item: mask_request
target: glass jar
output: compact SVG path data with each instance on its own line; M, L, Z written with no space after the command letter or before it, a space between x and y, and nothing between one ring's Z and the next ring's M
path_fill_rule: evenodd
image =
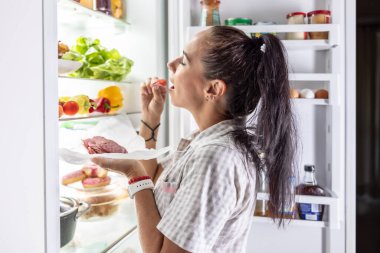
M111 14L111 0L96 0L96 10L97 10L106 14L109 15Z
M122 19L124 16L125 11L124 8L123 0L111 0L111 13L113 17L120 19Z
M229 18L225 20L225 25L232 26L239 26L248 25L252 25L252 19L246 18Z
M255 25L259 26L266 25L273 25L277 24L275 22L267 21L260 21L255 24ZM257 33L251 33L251 37L253 38L254 37L258 38L262 36L264 34L268 34L264 32L258 33L260 32L255 32ZM272 32L269 34L277 35L277 33L273 32Z
M84 6L90 9L94 9L93 0L80 0L79 3Z
M221 25L219 11L220 1L216 0L204 0L200 2L202 6L201 22L201 26L210 26Z
M331 12L328 10L318 10L310 12L307 14L308 18L308 23L311 24L327 24L331 23ZM311 39L328 39L328 32L310 32L309 35Z
M292 13L289 13L287 16L287 20L288 24L304 24L304 20L306 16L306 13L302 12L296 12ZM307 32L289 32L287 33L286 34L286 39L289 40L303 40L307 39Z

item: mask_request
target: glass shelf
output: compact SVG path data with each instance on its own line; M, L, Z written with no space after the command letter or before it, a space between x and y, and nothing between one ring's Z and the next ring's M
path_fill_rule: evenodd
M133 200L128 198L120 203L120 210L113 216L103 220L97 221L84 221L78 220L73 240L60 249L60 253L90 252L104 252L113 247L116 242L121 240L135 230L137 226L137 219Z
M88 8L72 0L58 0L58 20L61 25L71 28L71 29L87 27L101 27L115 29L121 32L125 30L130 24L124 20L116 18L110 15L94 10Z

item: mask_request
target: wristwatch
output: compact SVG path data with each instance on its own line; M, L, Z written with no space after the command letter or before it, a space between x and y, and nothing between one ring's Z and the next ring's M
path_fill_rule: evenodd
M146 189L153 189L154 187L153 181L150 179L143 179L145 180L138 181L128 185L127 189L129 197L132 199L133 199L135 194L140 191Z

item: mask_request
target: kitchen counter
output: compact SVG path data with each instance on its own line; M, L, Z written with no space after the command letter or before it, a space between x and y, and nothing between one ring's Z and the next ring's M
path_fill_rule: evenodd
M121 202L119 208L118 212L114 215L108 218L99 219L98 221L87 221L79 219L77 225L73 240L70 242L59 251L63 253L107 252L119 242L136 230L137 224L137 219L133 200L128 198Z

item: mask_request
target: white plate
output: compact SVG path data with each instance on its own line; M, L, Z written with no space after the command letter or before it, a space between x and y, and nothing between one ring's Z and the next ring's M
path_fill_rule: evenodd
M149 160L160 157L171 150L170 146L155 150L157 149L149 149L139 150L133 151L129 153L114 153L92 154L86 154L78 152L68 149L64 148L60 148L59 151L60 158L67 163L81 165L87 162L90 162L92 158L97 157L102 157L116 159L121 159L144 160Z
M62 75L63 74L67 74L75 71L81 67L82 65L82 63L78 61L74 61L68 60L58 59L58 74Z

